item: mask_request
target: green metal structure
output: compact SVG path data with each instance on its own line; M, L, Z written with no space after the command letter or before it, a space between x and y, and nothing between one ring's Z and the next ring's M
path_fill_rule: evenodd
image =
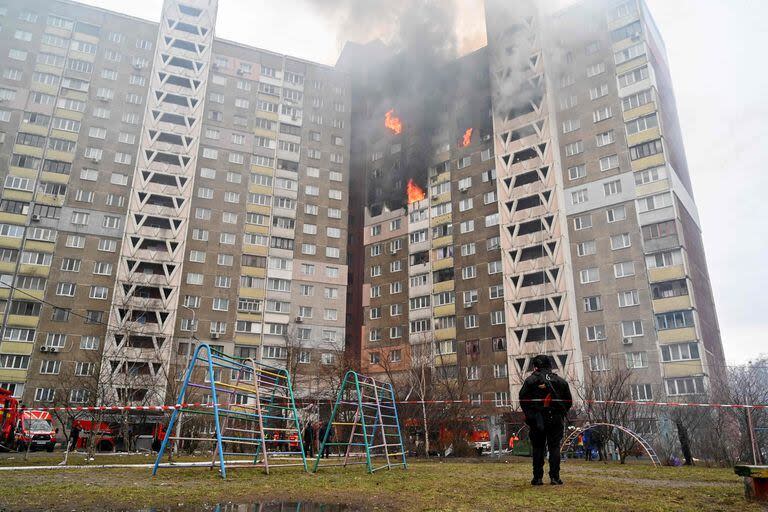
M289 373L286 369L265 365L253 359L244 359L226 355L213 349L204 342L196 347L186 372L177 402L180 406L173 410L153 471L153 476L160 467L170 466L160 462L169 444L176 442L213 443L211 469L218 464L221 477L226 478L227 467L263 467L266 473L274 466L300 466L308 470L301 435L301 428ZM205 428L184 432L180 425L183 416L202 416L210 419ZM196 399L195 392L200 393L201 400ZM179 467L185 464L172 464Z
M392 384L379 382L370 377L362 375L350 370L345 374L330 418L324 430L321 430L321 444L313 471L317 471L320 466L346 466L350 464L365 464L369 473L386 468L400 467L407 469L406 457ZM330 457L322 458L325 453L338 457L332 463Z

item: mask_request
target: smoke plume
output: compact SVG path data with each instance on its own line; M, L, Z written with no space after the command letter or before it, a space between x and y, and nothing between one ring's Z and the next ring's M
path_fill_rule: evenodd
M340 43L368 43L379 40L387 47L386 58L372 50L373 43L361 52L361 59L349 68L365 78L365 100L367 104L368 126L356 126L355 130L369 140L382 131L386 113L393 110L403 123L401 160L391 168L381 170L382 178L371 186L379 191L375 201L381 201L391 209L402 207L406 199L406 184L410 178L422 188L427 188L427 170L433 156L436 142L448 142L455 134L446 132L446 112L451 111L456 99L455 77L458 70L448 68L468 45L485 45L482 0L308 0L335 28Z

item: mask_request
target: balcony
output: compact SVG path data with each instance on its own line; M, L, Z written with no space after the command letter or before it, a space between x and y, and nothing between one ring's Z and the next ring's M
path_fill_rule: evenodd
M682 361L666 362L662 363L663 373L665 378L684 377L696 375L700 375L704 373L701 361L699 360L692 360L688 361Z
M659 313L671 311L675 311L688 309L692 309L691 295L684 295L682 296L657 299L652 301L653 310L655 313Z
M658 282L671 280L684 278L687 275L683 264L660 268L652 268L648 269L648 277L650 282Z
M694 327L687 327L683 328L662 330L658 331L658 339L659 343L672 343L688 341L697 339L696 331Z

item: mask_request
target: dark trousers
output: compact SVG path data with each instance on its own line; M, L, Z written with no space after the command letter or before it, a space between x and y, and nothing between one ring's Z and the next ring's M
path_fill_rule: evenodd
M545 455L548 449L549 455L549 474L550 478L557 479L560 475L560 446L563 436L563 419L555 414L548 417L545 412L544 425L544 430L534 427L530 429L530 439L532 448L533 468L533 475L534 479L543 479Z
M313 457L314 455L314 445L313 440L304 440L304 448L305 456L309 457Z
M331 452L331 447L327 444L324 446L323 457L324 458L328 458ZM333 442L332 438L328 438L327 443L330 443Z

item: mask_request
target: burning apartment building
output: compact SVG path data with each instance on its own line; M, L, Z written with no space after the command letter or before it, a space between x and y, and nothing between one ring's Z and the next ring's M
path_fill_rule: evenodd
M111 401L163 402L174 362L184 361L192 342L207 341L229 354L294 365L308 394L323 388L317 377L338 363L343 350L367 373L399 377L415 370L441 388L432 394L468 402L478 414L494 417L508 411L534 354L550 353L559 371L581 386L581 396L605 396L602 381L613 371L631 371L628 398L646 400L703 395L723 364L723 352L663 42L643 0L586 0L560 10L545 10L538 1L485 2L487 46L460 57L446 27L453 22L450 2L407 2L397 45L347 43L335 68L215 38L216 2L166 0L161 25L66 0L36 0L20 4L0 0L0 46L8 62L0 78L1 270L4 313L0 346L0 384L31 405L93 403L102 386ZM365 27L378 13L371 12L356 26Z
M426 364L437 395L477 405L475 412L493 417L508 411L536 353L550 354L558 371L577 385L580 398L609 398L610 378L617 372L629 374L620 398L642 401L704 396L724 365L724 357L663 42L643 1L596 0L580 2L561 10L544 10L538 2L486 2L487 46L465 56L420 67L407 66L408 56L386 54L378 43L346 46L338 65L353 75L350 289L361 296L349 305L348 344L358 348L363 372L402 375ZM430 87L401 87L410 77ZM652 428L636 417L639 429Z

